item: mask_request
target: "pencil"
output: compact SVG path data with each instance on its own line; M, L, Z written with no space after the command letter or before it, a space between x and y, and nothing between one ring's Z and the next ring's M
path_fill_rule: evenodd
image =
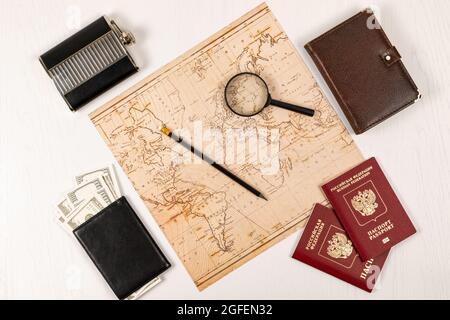
M208 163L213 167L231 179L235 182L243 187L256 196L267 201L269 200L260 192L244 181L222 166L218 164L207 156L200 152L191 145L185 142L181 137L177 137L170 129L164 126L161 130L162 133L192 152L195 155L199 157Z

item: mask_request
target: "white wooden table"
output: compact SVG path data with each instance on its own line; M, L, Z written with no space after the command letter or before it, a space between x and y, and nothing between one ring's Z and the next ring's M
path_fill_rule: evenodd
M0 298L113 299L113 295L80 247L53 221L55 201L73 184L72 178L78 173L116 161L88 119L89 113L128 87L259 4L261 0L201 0L132 1L118 0L26 0L12 1L0 0L0 294ZM380 9L383 27L401 52L408 68L424 95L423 101L361 136L354 137L364 155L378 158L419 230L418 234L394 249L383 271L379 289L371 295L291 259L291 254L299 238L297 233L264 253L201 293L197 291L190 278L123 172L119 172L120 186L175 266L165 275L165 281L146 295L144 299L302 299L335 298L351 299L450 298L450 62L449 58L450 2L446 0L399 0L395 1L335 0L322 1L302 0L272 0L268 4L315 74L319 75L303 49L304 43L372 3ZM120 22L135 33L138 42L133 53L142 69L139 73L102 96L76 114L70 113L37 60L39 55L74 32L79 21L82 26L103 14L118 17ZM343 115L322 80L318 78L328 97L343 119Z

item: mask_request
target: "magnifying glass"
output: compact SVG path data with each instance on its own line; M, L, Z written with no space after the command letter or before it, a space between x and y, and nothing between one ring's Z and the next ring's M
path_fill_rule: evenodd
M258 114L270 105L275 106L295 112L311 117L313 117L316 112L312 109L298 106L273 99L269 93L269 89L266 83L259 75L253 73L246 72L240 73L231 78L225 88L225 100L228 107L237 115L245 117L251 117Z

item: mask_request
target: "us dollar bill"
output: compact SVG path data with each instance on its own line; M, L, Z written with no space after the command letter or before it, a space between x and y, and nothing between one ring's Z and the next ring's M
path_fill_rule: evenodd
M149 282L139 289L125 299L126 300L136 300L138 299L147 292L161 282L163 280L159 277L157 277Z
M68 218L67 221L64 222L71 232L78 227L93 217L98 213L105 208L97 197L93 197L84 204L80 205Z
M82 200L90 200L95 194L99 200L104 207L110 205L116 198L112 194L102 179L98 178L90 181L77 187L77 188L67 194L67 198L74 207L78 207Z
M119 187L113 167L111 166L104 168L100 169L81 174L75 177L75 181L77 185L82 185L88 182L98 178L103 179L113 195L114 199L118 199L121 195Z
M57 206L56 215L56 220L62 224L66 223L66 222L76 209L81 206L85 204L85 200L80 201L80 202L77 207L74 207L66 197L66 199L61 201L60 203L62 203L65 201L71 204L71 208L70 212L66 211L64 212L58 207Z
M72 203L66 198L65 198L59 202L57 206L58 213L61 215L66 216L70 215L70 214L74 209L74 207Z

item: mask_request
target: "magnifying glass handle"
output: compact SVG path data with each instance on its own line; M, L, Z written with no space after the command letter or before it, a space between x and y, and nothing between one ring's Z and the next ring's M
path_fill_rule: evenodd
M270 104L275 106L305 115L311 117L313 117L315 113L315 110L287 103L277 100L272 99Z

